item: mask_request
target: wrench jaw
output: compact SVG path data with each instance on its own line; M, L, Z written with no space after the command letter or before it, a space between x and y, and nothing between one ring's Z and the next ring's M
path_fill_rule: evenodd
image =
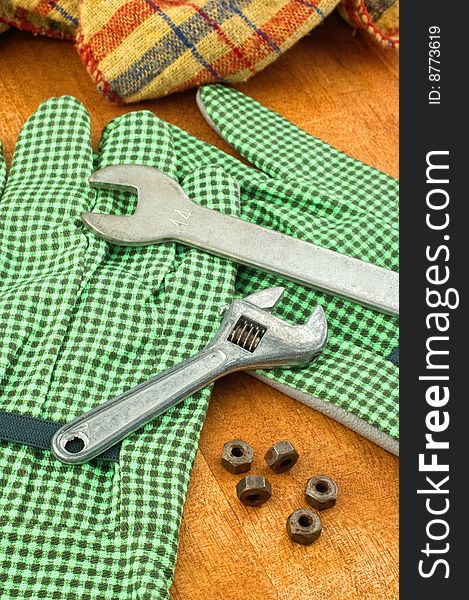
M131 177L129 177L127 171L122 168L122 165L111 166L105 167L94 172L88 179L90 186L96 188L113 190L128 191L138 193L138 183ZM138 166L138 171L141 175L143 166Z
M288 366L301 366L307 364L322 351L327 342L328 327L324 311L321 306L317 306L305 324L295 326L281 320L268 312L279 300L283 292L283 288L271 288L249 296L243 300L236 300L228 307L218 333L209 346L215 346L223 351L227 357L227 372L248 369L266 368Z
M318 355L323 350L327 343L328 335L328 330L327 321L324 309L319 304L313 312L305 324L297 327L300 331L299 339L304 339L308 346L315 347L316 351L310 358L306 357L306 362L308 362Z
M84 224L100 238L116 245L129 246L142 246L176 239L173 215L190 213L194 204L178 183L163 172L153 167L142 165L112 165L99 170L92 174L89 179L90 186L99 189L118 191L129 191L137 194L137 204L134 214L129 216L121 216L88 212L82 213L81 217Z
M298 326L291 325L270 314L269 310L277 303L283 292L283 288L271 288L242 300L233 301L226 312L218 333L209 344L194 356L130 390L109 400L64 426L54 434L52 441L52 451L57 458L67 464L79 464L87 462L193 393L228 373L248 369L302 365L308 362L322 350L327 340L327 324L323 309L319 305L305 324Z
M123 246L144 245L145 242L141 240L140 236L136 239L133 231L129 226L130 222L134 217L101 214L99 213L88 212L82 213L81 218L86 227L92 231L97 237L115 245Z
M267 311L273 310L280 301L286 288L278 286L278 287L265 289L250 295L244 298L244 301L252 304L257 307Z
M291 325L272 316L273 321L257 348L258 352L256 360L262 363L260 368L283 367L300 367L308 364L321 353L327 343L328 331L327 322L323 308L318 305L306 323L302 325Z

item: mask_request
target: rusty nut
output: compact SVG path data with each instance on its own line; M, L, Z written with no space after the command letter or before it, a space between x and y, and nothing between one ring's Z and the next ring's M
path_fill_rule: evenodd
M299 458L299 454L293 446L287 439L276 443L267 451L264 458L270 468L276 473L282 473L287 471L295 465Z
M309 505L318 510L322 510L333 507L336 502L338 491L338 487L335 481L329 477L322 475L318 475L309 479L306 486L305 498Z
M314 512L308 509L299 509L292 513L287 520L287 531L290 538L293 542L304 545L308 545L314 542L320 537L322 529L321 521L318 515Z
M260 506L269 500L272 495L272 491L270 483L264 476L252 475L248 475L239 481L236 487L237 496L241 502L247 506Z
M248 444L242 440L233 440L226 443L223 448L221 459L222 464L225 469L232 473L240 473L248 471L251 467L253 456L253 448Z

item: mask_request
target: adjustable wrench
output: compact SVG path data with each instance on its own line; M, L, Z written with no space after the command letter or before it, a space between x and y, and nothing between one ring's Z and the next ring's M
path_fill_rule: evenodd
M187 397L226 374L241 370L287 366L300 366L308 363L323 349L327 340L327 324L323 309L318 305L305 324L298 326L291 325L270 314L270 310L276 305L283 293L284 288L278 287L260 291L241 300L234 300L227 309L220 327L212 341L196 355L142 384L104 403L59 429L52 438L52 453L64 463L77 464L87 462Z
M84 213L81 220L100 237L116 245L146 245L166 241L176 241L240 263L282 276L297 283L351 300L382 312L399 315L399 275L395 272L286 235L196 204L186 195L178 183L156 168L140 165L114 165L97 171L90 178L90 183L93 187L134 191L139 197L134 215L122 216L93 213Z

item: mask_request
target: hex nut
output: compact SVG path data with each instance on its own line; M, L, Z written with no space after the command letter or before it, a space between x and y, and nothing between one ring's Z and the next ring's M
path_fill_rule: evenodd
M309 505L318 510L322 510L333 507L336 502L338 491L338 487L335 481L330 478L330 477L322 475L318 475L309 479L306 486L305 498Z
M270 468L276 473L282 473L287 471L295 465L299 457L298 453L289 440L276 442L267 452L264 458Z
M320 517L314 512L308 509L298 509L289 516L287 520L287 531L290 538L293 542L304 545L309 545L318 539L321 535L322 527Z
M248 444L245 441L237 439L238 440L233 440L226 443L223 448L221 459L222 464L225 469L232 473L240 473L248 471L251 467L253 456L253 448Z
M241 502L247 506L260 506L269 500L272 495L272 491L270 483L264 476L252 475L248 475L239 481L236 487L237 496Z

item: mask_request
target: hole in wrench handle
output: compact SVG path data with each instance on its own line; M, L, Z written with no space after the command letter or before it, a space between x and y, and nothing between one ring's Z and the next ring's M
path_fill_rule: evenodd
M227 368L225 354L219 350L205 348L200 353L136 387L131 389L93 409L57 431L52 440L52 452L61 461L68 464L81 464L94 458L109 448L170 408L224 374ZM76 452L69 452L66 445L74 438L80 438L84 444L82 449Z
M279 300L279 288L271 289L267 297L266 290L259 294L252 294L243 300L234 300L227 310L218 331L210 343L196 355L157 376L93 409L57 431L52 440L52 451L57 458L66 464L81 464L94 458L133 432L192 394L226 374L241 370L287 366L300 366L308 363L321 352L327 342L327 323L323 309L318 305L303 325L291 325L268 313L268 307ZM77 437L82 440L84 447L76 452L67 452L67 442Z

